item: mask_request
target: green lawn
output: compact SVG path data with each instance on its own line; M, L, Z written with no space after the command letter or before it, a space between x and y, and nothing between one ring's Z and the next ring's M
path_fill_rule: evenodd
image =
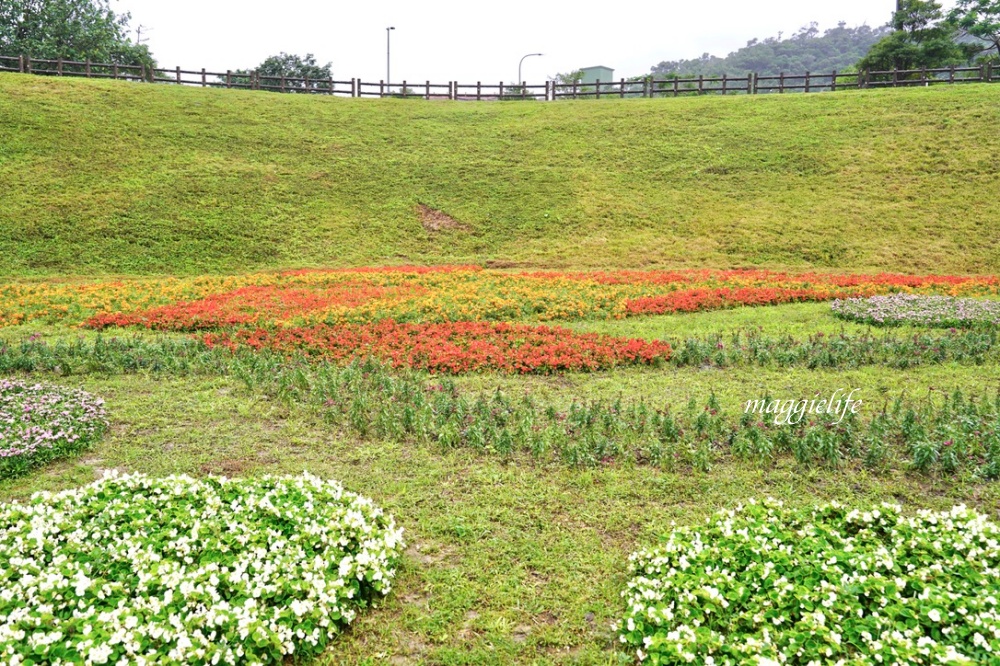
M0 275L193 274L284 267L495 261L511 265L584 268L754 266L848 270L973 273L997 272L1000 229L995 223L996 173L1000 168L1000 86L980 85L808 95L488 104L326 98L40 77L0 73ZM454 217L458 228L430 232L420 224L420 203Z

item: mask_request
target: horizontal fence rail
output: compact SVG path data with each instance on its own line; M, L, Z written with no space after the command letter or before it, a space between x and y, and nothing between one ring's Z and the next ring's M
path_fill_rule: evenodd
M262 74L257 71L245 72L172 69L54 59L36 59L25 55L13 56L0 55L0 71L41 75L115 79L140 82L289 93L334 95L349 97L389 97L465 101L525 100L552 101L561 99L642 98L714 94L782 94L788 92L808 93L870 88L927 86L945 84L1000 82L1000 69L989 63L978 66L904 70L818 73L764 75L752 72L742 76L656 78L652 76L614 81L579 82L570 84L553 81L537 84L506 82L434 83L430 81L368 82L353 78L348 80L297 78Z

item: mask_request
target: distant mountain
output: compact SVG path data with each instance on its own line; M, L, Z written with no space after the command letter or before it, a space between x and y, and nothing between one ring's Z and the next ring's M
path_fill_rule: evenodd
M842 21L838 26L820 33L815 22L785 40L780 35L762 40L753 39L744 47L722 58L707 53L696 59L661 62L650 69L657 76L681 75L742 76L749 72L766 74L843 71L855 65L878 40L892 32L889 26L873 28L866 26L850 28Z

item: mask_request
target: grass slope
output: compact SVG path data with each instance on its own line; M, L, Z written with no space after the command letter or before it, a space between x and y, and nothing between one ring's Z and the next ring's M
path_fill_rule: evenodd
M499 260L548 267L736 266L752 264L776 267L983 273L1000 271L1000 225L995 221L996 175L1000 169L1000 86L982 85L810 95L528 103L471 103L338 99L0 74L0 275L197 273L317 265ZM443 210L463 227L434 233L421 226L418 203Z

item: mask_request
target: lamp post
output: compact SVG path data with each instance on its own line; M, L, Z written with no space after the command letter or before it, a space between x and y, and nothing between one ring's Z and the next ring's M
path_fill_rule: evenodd
M387 66L386 83L387 89L391 89L390 66L390 39L391 31L396 29L392 26L386 28L387 34L387 61L386 68Z
M538 56L543 56L543 53L532 53L526 55L522 57L519 63L519 71L517 83L518 87L522 84L521 71L523 62L527 57Z

